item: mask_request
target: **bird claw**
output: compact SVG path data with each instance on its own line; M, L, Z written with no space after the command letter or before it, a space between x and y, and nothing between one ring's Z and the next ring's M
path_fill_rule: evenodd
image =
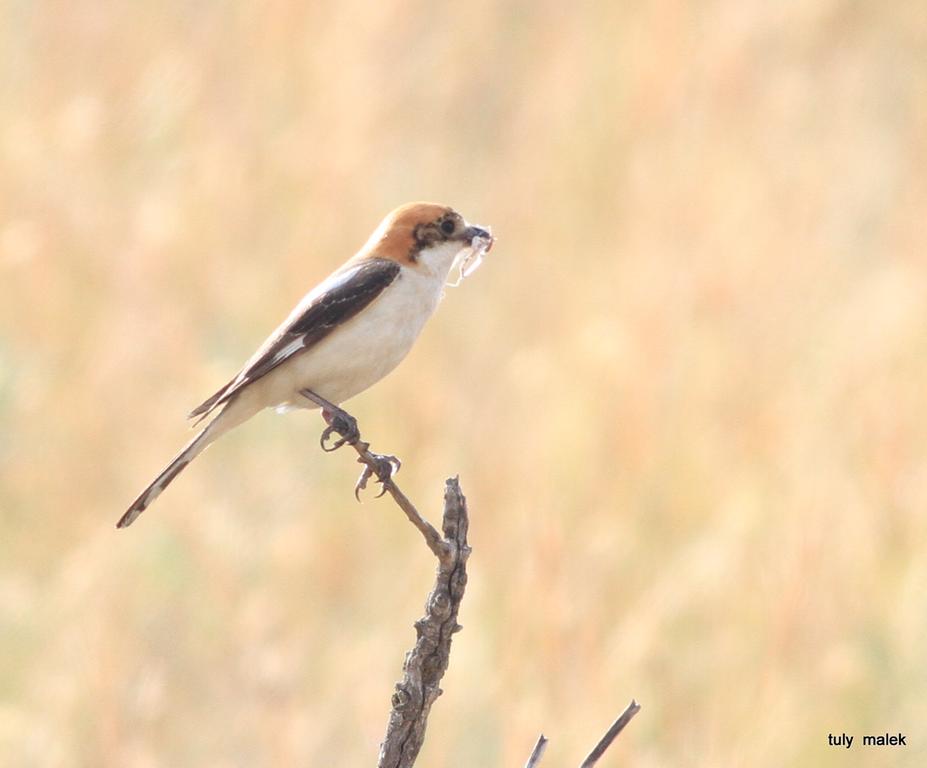
M324 413L328 425L323 431L320 438L320 445L323 451L332 452L346 444L354 445L359 439L360 435L356 419L345 412ZM338 434L339 438L330 445L326 444L333 434Z
M358 462L363 464L364 468L355 485L355 498L360 502L360 491L365 490L370 479L374 478L382 485L376 499L385 494L392 476L401 469L401 462L396 456L376 454L370 451L368 443L361 441L356 419L346 412L306 390L304 394L311 400L322 406L322 415L327 424L320 437L320 445L323 451L332 452L346 444L353 446L359 455ZM329 446L328 442L334 433L340 437Z
M364 464L364 468L355 485L355 497L360 503L360 492L366 489L368 481L374 477L381 485L381 490L374 498L378 498L385 494L392 476L400 470L401 462L396 456L377 454L367 451L366 456L358 458L358 462Z

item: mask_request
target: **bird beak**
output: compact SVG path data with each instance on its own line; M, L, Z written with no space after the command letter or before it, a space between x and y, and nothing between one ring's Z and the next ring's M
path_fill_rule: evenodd
M473 241L478 238L489 242L484 252L488 252L492 247L494 243L494 239L489 229L476 225L468 225L461 234L461 239L471 245L474 245Z

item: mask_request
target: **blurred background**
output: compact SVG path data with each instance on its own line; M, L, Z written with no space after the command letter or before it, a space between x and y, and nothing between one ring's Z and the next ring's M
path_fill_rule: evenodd
M262 415L213 446L126 532L112 527L129 502L188 438L183 415L229 378L306 290L358 248L388 209L412 199L445 201L496 232L499 242L480 270L447 298L407 361L381 385L349 403L374 448L403 458L400 486L436 521L445 477L459 472L472 514L471 579L442 697L434 707L421 766L521 766L541 729L552 739L545 765L575 765L633 695L644 707L601 766L921 766L927 763L927 463L927 15L922 1L552 2L122 3L1 1L0 52L0 761L5 766L225 767L374 764L394 685L431 581L435 561L389 499L353 502L353 455L318 450L319 415ZM862 734L904 731L908 747L862 749ZM851 750L827 746L828 732L858 737Z

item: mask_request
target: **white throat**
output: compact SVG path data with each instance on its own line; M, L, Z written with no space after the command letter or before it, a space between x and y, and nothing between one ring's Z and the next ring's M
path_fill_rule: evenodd
M418 260L422 270L435 277L439 278L442 284L446 279L451 268L459 254L468 247L459 241L447 241L419 250Z

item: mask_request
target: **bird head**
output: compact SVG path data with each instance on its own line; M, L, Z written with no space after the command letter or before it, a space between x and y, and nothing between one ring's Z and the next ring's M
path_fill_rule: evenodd
M361 251L361 256L387 258L420 271L445 277L462 251L473 248L477 243L481 243L483 252L488 251L494 240L488 228L470 224L451 207L432 203L416 202L400 206L386 216Z

